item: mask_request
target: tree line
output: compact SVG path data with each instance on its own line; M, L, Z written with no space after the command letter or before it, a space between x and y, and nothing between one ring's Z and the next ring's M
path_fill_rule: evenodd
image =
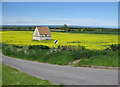
M56 27L53 26L52 28L50 25L49 29L53 29L57 30L58 29L64 32L77 31L120 31L120 29L108 28L97 28L83 27L79 27L81 28L75 27L71 27L67 26L67 24L62 25L64 26ZM36 26L3 26L2 28L3 32L4 30L11 31L34 31L35 27Z
M21 27L17 26L18 27L15 26L11 27L7 26L3 26L2 28L3 32L4 30L11 31L32 31L36 28L34 27L29 27L19 26Z

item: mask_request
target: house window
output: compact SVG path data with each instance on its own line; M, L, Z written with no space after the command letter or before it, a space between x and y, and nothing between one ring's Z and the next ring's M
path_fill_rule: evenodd
M42 37L44 37L44 35L39 35Z

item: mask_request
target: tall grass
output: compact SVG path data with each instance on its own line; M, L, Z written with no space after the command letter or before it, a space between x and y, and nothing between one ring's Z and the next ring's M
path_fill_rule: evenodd
M105 50L89 50L82 46L77 47L67 46L61 46L57 48L57 52L53 50L55 49L54 48L50 48L47 46L40 45L38 46L21 46L11 45L3 44L2 49L3 54L8 56L15 57L22 59L24 59L36 61L49 63L53 64L66 65L72 64L71 63L76 60L81 60L74 66L86 66L91 65L106 66L110 66L117 67L118 65L118 55L119 57L118 52L120 51L118 51L120 47L120 45L112 45L108 48Z
M93 65L102 66L107 66L118 67L119 63L118 65L118 51L117 50L113 52L113 51L108 50L106 51L94 51L96 52L92 51L94 52L89 54L89 55L92 54L94 55L88 56L87 58L83 58L79 61L81 62L79 62L74 66L89 66Z

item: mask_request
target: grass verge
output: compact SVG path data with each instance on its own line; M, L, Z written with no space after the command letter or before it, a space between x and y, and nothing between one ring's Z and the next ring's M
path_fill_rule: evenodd
M7 66L3 64L2 67L2 74L3 80L2 78L2 83L3 87L5 85L52 85L52 83L47 80L42 80L35 77L31 76L27 74L17 70L17 69Z
M100 66L107 66L111 67L109 66L114 67L118 67L118 51L111 52L107 51L105 54L101 54L94 56L96 55L89 57L91 58L86 59L88 58L84 58L79 61L75 66L89 66L93 65Z
M118 67L118 55L119 57L118 52L120 51L118 51L120 47L117 45L111 45L110 48L109 48L105 50L90 50L86 49L83 47L79 47L79 49L75 49L77 48L75 46L74 48L69 46L67 47L62 47L62 50L60 46L60 49L56 52L54 52L54 49L48 49L48 47L42 48L44 47L39 46L35 47L37 46L31 46L33 47L29 46L28 47L26 46L20 46L10 45L6 45L4 44L2 48L3 48L2 50L3 54L11 57L23 59L37 61L47 63L62 65L68 65L72 64L72 62L76 60L81 60L76 64L73 66L89 66L93 65L100 66L105 66Z

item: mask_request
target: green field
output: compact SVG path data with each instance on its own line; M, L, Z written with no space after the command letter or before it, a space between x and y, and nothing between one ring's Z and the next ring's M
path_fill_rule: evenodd
M46 45L52 47L54 47L54 41L55 39L59 41L58 45L75 45L75 46L79 45L84 46L88 49L94 50L98 50L107 49L105 48L109 47L109 45L114 44L118 44L118 35L116 34L88 34L84 33L86 34L82 33L68 33L56 32L52 32L52 40L37 41L33 41L33 34L32 36L33 32L31 31L4 31L2 32L0 32L1 33L2 33L2 39L1 43L2 42L9 44L25 45Z
M4 43L2 49L3 54L9 56L22 59L31 60L36 61L49 63L53 64L66 65L72 65L73 62L77 60L81 60L77 63L73 65L75 66L89 66L93 65L102 66L107 66L118 67L118 51L120 48L118 44L118 35L116 34L97 34L79 33L52 32L52 40L34 41L32 39L32 31L3 31L2 34L2 42ZM57 50L59 51L55 52L54 49L54 40L56 39L59 41L57 46L58 46ZM45 46L49 46L47 47L45 47ZM43 49L44 47L46 49ZM45 45L43 46L40 45ZM6 45L7 44L9 45ZM115 45L112 45L113 44Z
M3 44L2 49L3 47L2 52L3 54L8 56L17 58L29 60L42 62L54 64L65 65L72 65L72 62L76 60L81 60L76 64L73 66L89 66L93 65L102 66L108 66L117 67L118 65L118 45L114 45L105 50L96 50L80 49L75 49L72 47L73 50L67 50L66 48L64 49L58 48L57 50L59 51L55 52L54 49L54 48L49 49L46 47L48 49L43 49L44 46L39 45L39 46L34 45L32 46L23 46L9 45Z
M2 74L3 72L2 76L3 80L2 78L2 85L52 85L52 83L47 80L42 80L35 77L31 76L27 74L17 70L17 69L7 66L3 64L2 67Z

